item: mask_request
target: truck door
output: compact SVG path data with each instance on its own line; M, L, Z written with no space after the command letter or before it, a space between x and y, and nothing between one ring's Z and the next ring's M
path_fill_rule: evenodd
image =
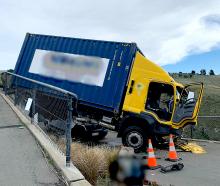
M192 83L194 84L187 85L183 88L179 99L175 107L173 118L172 117L173 124L178 125L179 125L185 120L193 120L197 118L201 102L203 91L203 83Z

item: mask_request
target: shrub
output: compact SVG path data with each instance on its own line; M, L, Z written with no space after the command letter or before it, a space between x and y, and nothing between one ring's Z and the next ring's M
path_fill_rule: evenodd
M72 148L71 155L73 163L81 172L85 177L92 185L96 185L98 179L101 178L106 178L108 175L108 168L111 162L116 159L119 150L115 148L111 148L106 146L98 146L90 147L86 145L80 143L74 142L71 146Z
M191 73L193 75L197 74L196 73L195 70L192 70Z
M209 72L209 75L215 75L214 70L211 69Z
M200 72L201 75L206 75L206 70L205 69L201 69Z

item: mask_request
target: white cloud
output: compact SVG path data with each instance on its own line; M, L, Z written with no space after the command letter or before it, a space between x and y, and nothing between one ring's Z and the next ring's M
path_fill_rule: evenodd
M67 36L74 37L90 38L106 40L111 40L137 42L140 48L147 57L161 65L176 63L186 56L195 53L206 52L217 46L220 41L220 15L218 14L220 9L220 1L216 0L187 0L183 1L171 0L157 0L153 1L141 0L113 0L109 1L97 0L65 0L61 1L47 0L30 1L26 0L15 1L9 0L0 0L0 23L1 27L0 32L0 55L1 57L0 68L13 68L15 64L26 32Z

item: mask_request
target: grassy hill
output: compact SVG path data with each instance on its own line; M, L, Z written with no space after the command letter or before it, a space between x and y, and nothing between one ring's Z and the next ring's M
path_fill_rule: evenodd
M212 76L206 76L196 75L191 77L183 77L185 76L180 77L176 74L177 75L173 75L174 79L179 82L184 84L188 84L194 82L203 82L204 84L204 93L200 110L199 115L202 116L220 116L220 75ZM195 128L194 135L195 138L202 138L216 140L220 140L220 118L199 118L197 127ZM186 131L187 135L189 134L189 131Z

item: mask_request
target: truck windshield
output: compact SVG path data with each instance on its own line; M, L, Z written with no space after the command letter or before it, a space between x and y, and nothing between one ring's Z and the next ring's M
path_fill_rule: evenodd
M171 118L173 110L173 100L174 90L172 85L167 84L155 82L151 82L149 85L147 100L145 108L147 110L153 112L162 120L168 121L172 119Z

